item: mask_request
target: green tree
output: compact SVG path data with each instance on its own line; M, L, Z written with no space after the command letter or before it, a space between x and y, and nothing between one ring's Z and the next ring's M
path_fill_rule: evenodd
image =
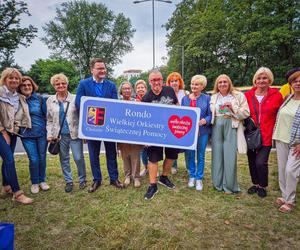
M68 77L69 81L69 88L68 86L69 91L75 93L78 83L80 79L80 75L75 66L73 62L63 59L47 59L45 60L39 59L32 65L30 69L27 73L39 86L39 93L46 93L53 94L55 91L53 87L50 83L50 79L54 74L63 73Z
M66 2L56 9L56 15L55 19L46 24L43 28L47 35L42 39L53 52L65 58L69 58L76 62L77 66L81 68L85 74L89 74L89 60L94 57L99 57L104 59L109 69L121 62L120 58L125 54L133 49L132 45L130 41L135 31L132 27L130 19L121 14L116 15L103 4L99 3L90 3L84 0L78 1Z
M300 57L300 45L299 41L300 29L300 3L296 0L246 0L242 1L236 0L183 0L177 7L171 18L167 23L169 56L168 69L180 71L180 60L181 54L177 46L185 46L185 82L189 82L192 76L200 73L206 75L209 81L208 89L212 88L214 79L221 73L227 73L233 80L235 85L249 85L254 72L261 66L268 66L275 73L275 83L281 83L285 72L289 69L298 65Z
M10 0L2 0L0 3L0 60L2 65L5 64L10 63L9 67L14 64L14 60L12 56L15 51L20 45L27 46L31 43L32 39L36 36L37 29L31 25L27 27L21 27L20 23L21 19L20 20L21 15L26 15L30 16L26 3L22 1Z

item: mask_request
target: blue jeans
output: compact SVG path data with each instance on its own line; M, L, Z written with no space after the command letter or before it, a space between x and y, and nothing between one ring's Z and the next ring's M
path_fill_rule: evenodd
M196 155L196 151L194 150L186 150L185 152L185 156L188 164L189 176L190 178L194 178L197 180L202 180L204 175L205 156L205 152L208 141L209 135L207 134L203 134L198 137L197 146L197 167L196 164L195 159Z
M3 161L2 164L2 182L3 186L5 186L10 185L14 193L20 190L20 188L18 182L14 158L14 152L16 144L17 137L13 135L10 135L11 143L10 145L7 144L1 132L0 135L0 155Z
M60 153L59 153L62 171L66 182L69 183L73 182L72 173L70 165L70 154L69 152L71 147L72 155L73 153L73 158L76 164L78 172L79 182L81 183L86 181L86 169L84 157L83 152L83 143L81 139L71 139L71 138L69 134L63 134L61 135L60 146Z
M46 136L41 136L43 137L35 138L24 138L22 139L22 143L29 159L29 166L30 176L32 184L38 184L42 182L45 182L46 174L46 159L47 145L47 141Z
M92 172L93 176L93 181L102 181L102 175L100 167L100 162L99 158L100 154L101 141L88 140L88 148L91 167ZM106 158L108 172L110 179L110 181L114 181L118 180L118 172L116 147L116 143L112 142L108 142L104 141L105 146Z
M148 164L148 160L147 147L144 147L141 152L140 155L140 156L142 160L143 165L147 168Z

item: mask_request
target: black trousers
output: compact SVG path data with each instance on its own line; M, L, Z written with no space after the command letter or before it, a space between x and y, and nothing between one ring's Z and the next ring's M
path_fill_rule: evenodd
M271 149L271 146L263 146L258 150L248 150L247 152L249 168L252 182L254 185L258 185L262 187L267 187L268 185L268 161Z

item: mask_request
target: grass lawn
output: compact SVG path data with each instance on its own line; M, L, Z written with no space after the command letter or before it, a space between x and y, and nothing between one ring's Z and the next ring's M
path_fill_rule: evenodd
M226 195L213 189L210 174L210 152L207 152L204 189L201 193L187 187L187 173L185 169L183 154L179 157L179 173L171 178L176 185L176 189L171 191L159 185L159 192L152 201L144 201L143 196L147 188L148 179L144 176L142 188L136 189L131 186L124 190L118 190L110 186L106 168L102 167L104 178L103 183L99 190L92 194L79 190L77 180L73 193L67 195L64 191L64 183L58 158L49 155L47 171L48 180L51 190L30 196L36 199L32 206L25 206L14 203L9 199L0 199L0 221L15 223L15 249L223 249L300 249L300 204L291 214L281 214L274 203L275 199L280 195L277 178L277 167L275 153L270 154L268 198L262 199L255 195L251 196L246 194L246 190L251 184L247 163L246 156L241 154L238 159L238 178L242 192L238 195ZM20 186L29 194L30 185L27 156L17 156L16 160ZM86 154L88 184L91 184L91 172ZM120 179L124 180L121 162L119 158ZM73 171L73 176L78 176L72 161ZM101 155L101 165L105 164L104 155ZM298 198L300 192L298 187Z

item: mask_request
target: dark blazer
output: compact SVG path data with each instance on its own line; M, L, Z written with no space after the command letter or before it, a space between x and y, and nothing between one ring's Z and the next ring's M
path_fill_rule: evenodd
M95 90L95 83L92 77L81 80L80 79L79 85L77 89L75 103L76 108L79 110L80 108L80 104L81 98L82 96L99 97L113 99L118 99L116 84L110 80L104 79L103 83L103 90L102 88L103 95L101 96L97 96Z

